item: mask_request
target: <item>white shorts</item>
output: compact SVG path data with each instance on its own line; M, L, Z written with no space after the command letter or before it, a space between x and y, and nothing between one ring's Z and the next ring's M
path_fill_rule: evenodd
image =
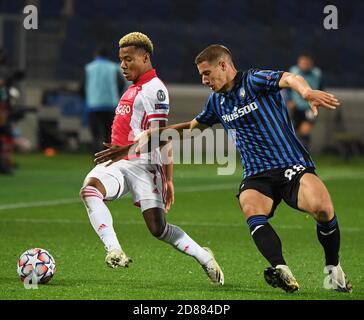
M106 192L105 200L115 200L129 193L130 192L133 199L134 205L140 207L142 212L148 209L157 207L164 210L165 206L165 177L161 166L153 164L147 164L136 161L120 160L106 167L104 163L95 166L88 174L85 179L93 177L99 179L105 188Z

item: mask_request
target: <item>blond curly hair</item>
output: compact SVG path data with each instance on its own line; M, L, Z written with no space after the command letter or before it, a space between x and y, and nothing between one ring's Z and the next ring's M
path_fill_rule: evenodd
M130 46L134 46L138 48L141 48L148 52L148 53L153 54L153 44L149 37L144 34L140 32L132 32L122 37L119 41L119 48L127 47Z

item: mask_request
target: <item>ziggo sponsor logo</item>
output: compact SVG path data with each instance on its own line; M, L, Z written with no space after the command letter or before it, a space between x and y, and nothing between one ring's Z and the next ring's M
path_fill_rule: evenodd
M129 105L124 104L120 104L116 109L115 114L122 115L129 114L131 111L131 106Z

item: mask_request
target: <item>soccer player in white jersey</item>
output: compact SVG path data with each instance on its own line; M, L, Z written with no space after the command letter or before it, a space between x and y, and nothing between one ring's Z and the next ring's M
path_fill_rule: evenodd
M153 236L172 245L178 250L195 258L202 266L212 283L219 284L224 284L224 276L222 271L209 248L203 248L192 239L179 227L166 222L165 214L170 208L174 200L173 177L173 163L162 165L160 150L158 149L146 155L132 155L110 164L106 162L95 166L86 177L80 195L85 205L92 226L104 244L107 251L105 262L110 268L127 267L131 260L123 251L113 227L112 215L104 202L117 199L130 192L132 196L134 204L140 208L147 226ZM132 84L121 98L115 112L115 116L112 127L112 144L105 144L107 148L96 155L105 154L117 146L125 146L133 144L134 137L146 129L166 125L167 118L169 111L169 101L168 92L165 86L157 76L150 59L153 53L153 44L147 36L138 32L133 32L122 37L119 42L119 56L123 74Z

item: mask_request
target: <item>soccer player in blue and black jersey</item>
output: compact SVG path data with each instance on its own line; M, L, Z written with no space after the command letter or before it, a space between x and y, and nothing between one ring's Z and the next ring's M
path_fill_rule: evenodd
M323 91L312 89L302 77L288 72L252 69L243 72L236 70L230 51L222 45L210 45L197 56L195 61L203 83L213 90L202 112L192 121L158 129L160 133L167 130L176 129L181 132L185 129L201 128L219 123L227 130L232 129L236 130L236 144L244 169L244 177L237 196L254 241L258 249L271 265L264 272L265 279L272 287L279 287L288 292L294 292L300 288L282 254L282 245L279 237L268 221L282 199L291 207L308 213L316 220L318 239L325 251L326 267L329 274L333 289L343 292L350 292L352 287L341 267L339 261L340 233L337 219L330 196L324 184L316 174L313 160L295 134L283 99L280 93L281 88L290 88L299 93L310 105L316 116L318 112L318 106L334 110L339 104L338 100L332 95ZM96 162L113 161L125 152L115 147L115 149L102 157L96 158ZM152 134L146 131L145 136Z

